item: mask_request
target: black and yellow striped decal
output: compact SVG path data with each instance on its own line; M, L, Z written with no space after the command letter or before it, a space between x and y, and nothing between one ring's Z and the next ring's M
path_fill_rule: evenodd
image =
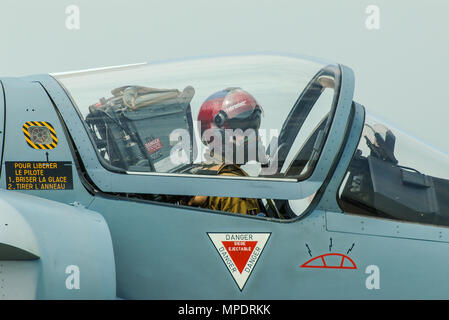
M27 121L23 126L22 130L26 141L29 146L34 149L53 149L57 146L58 142L57 136L53 126L48 122L42 121ZM32 139L29 134L28 129L29 127L33 127L34 126L45 127L49 129L52 140L52 144L39 144L32 141Z

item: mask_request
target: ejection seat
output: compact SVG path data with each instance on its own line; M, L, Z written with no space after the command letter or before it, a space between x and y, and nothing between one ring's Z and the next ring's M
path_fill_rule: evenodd
M182 92L176 89L160 89L138 86L122 86L111 91L112 97L107 99L101 98L99 102L89 107L89 113L86 117L86 122L90 129L104 165L112 169L121 169L127 171L140 171L169 172L173 170L174 166L170 159L170 154L173 143L170 139L170 134L176 129L186 129L190 135L190 145L193 149L194 144L193 126L190 103L195 92L193 87L187 86ZM195 153L190 151L191 159Z

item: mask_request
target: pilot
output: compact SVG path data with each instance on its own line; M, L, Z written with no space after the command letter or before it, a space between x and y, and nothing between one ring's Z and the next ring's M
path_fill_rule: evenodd
M214 164L202 168L202 172L206 174L215 174L225 176L249 176L240 166L251 160L259 160L259 153L265 155L265 152L259 152L265 149L260 141L258 131L261 121L262 109L253 96L240 88L227 88L210 95L202 105L198 113L199 129L202 142L207 146L206 159ZM228 212L253 215L263 215L261 208L263 205L259 199L231 197L201 196L195 196L188 201L188 205Z

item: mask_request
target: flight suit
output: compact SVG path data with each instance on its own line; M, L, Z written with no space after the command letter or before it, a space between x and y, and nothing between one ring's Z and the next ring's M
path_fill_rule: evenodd
M247 198L229 197L203 196L194 196L188 203L188 205L195 206L220 211L235 213L255 215L261 213L258 199ZM207 169L210 171L216 172L217 175L230 176L248 176L245 171L238 166L233 164L222 164Z

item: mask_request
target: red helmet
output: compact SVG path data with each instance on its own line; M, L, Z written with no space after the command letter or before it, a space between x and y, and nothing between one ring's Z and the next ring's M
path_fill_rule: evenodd
M202 105L199 111L197 120L200 121L200 137L203 137L204 132L209 129L240 129L244 131L249 128L257 130L260 126L262 109L253 96L240 88L232 87L217 92L208 97Z

